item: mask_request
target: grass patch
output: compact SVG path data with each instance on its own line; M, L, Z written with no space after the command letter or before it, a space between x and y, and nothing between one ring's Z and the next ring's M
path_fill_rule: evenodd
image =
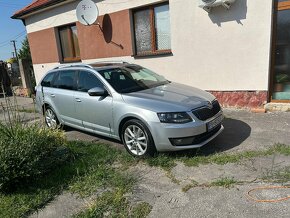
M218 153L206 155L201 152L203 152L202 148L196 151L195 150L184 152L178 153L180 152L166 154L162 154L154 158L147 159L146 162L151 166L158 166L166 170L169 170L176 166L176 161L182 161L185 165L190 167L194 166L198 166L202 164L216 164L223 165L229 163L237 163L244 159L248 159L258 157L271 155L276 154L280 154L290 156L290 146L282 144L277 144L272 147L266 150L262 151L246 151L234 154Z
M132 210L130 216L131 214L131 217L137 218L141 218L145 217L144 218L148 216L152 209L152 207L149 203L145 202L144 202L137 204Z
M31 183L21 186L9 193L0 192L0 217L19 217L26 216L38 208L40 208L50 201L64 190L68 190L72 192L77 193L83 196L87 196L93 194L100 188L110 190L123 190L113 192L115 196L118 196L125 193L128 188L132 187L135 181L133 177L125 174L121 171L113 168L115 161L123 162L128 159L128 154L113 148L107 145L76 142L69 142L67 146L68 146L72 153L72 158L59 167L42 178L37 178ZM109 198L108 196L103 198Z
M227 188L229 188L238 182L232 178L224 177L222 178L221 178L217 180L212 182L211 185L214 186L219 186Z
M268 150L268 152L270 155L276 153L282 154L283 155L290 156L290 146L288 145L289 146L282 144L276 144L276 145Z
M180 158L181 161L187 166L197 166L201 164L211 164L215 163L216 164L223 165L229 163L236 163L242 160L243 159L247 159L260 156L267 155L262 152L258 151L247 151L236 154L229 154L221 153L213 154L206 156L196 156L191 158L185 157Z
M144 202L140 203L133 207L131 207L126 197L124 196L128 190L123 188L122 189L118 189L114 191L109 191L104 193L99 197L95 201L95 203L91 205L88 209L82 212L75 216L77 218L84 218L107 217L115 217L117 218L122 217L126 218L131 217L145 218L150 212L152 208L149 204Z
M36 113L35 109L29 108L24 108L16 110L19 112L28 113Z
M169 156L170 155L163 154L158 155L158 156L145 159L145 162L150 166L160 167L165 170L169 170L176 166L175 159Z

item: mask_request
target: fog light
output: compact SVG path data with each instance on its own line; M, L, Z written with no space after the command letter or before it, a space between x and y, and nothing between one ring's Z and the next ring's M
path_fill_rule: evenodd
M170 141L172 145L177 146L183 146L190 145L194 144L194 141L195 137L187 137L183 138L171 138Z

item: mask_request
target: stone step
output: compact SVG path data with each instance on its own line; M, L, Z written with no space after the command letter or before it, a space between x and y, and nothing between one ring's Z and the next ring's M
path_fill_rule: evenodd
M272 112L277 111L286 112L290 112L290 103L267 103L265 106L265 110L268 111Z

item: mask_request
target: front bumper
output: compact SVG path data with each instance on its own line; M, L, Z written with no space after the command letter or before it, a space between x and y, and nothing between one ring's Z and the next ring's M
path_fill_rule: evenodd
M220 123L213 129L209 131L207 125L211 122L218 119L221 115L223 119L223 112L221 111L213 117L205 121L195 120L197 121L184 124L176 124L154 123L150 123L151 131L155 144L157 151L174 151L183 150L201 147L209 142L219 135L224 129L223 125ZM174 143L174 139L188 139L190 138L194 138L193 143L186 143L186 145L179 145Z

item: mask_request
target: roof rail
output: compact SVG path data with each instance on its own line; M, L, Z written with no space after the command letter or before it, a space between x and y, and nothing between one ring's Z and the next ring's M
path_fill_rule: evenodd
M85 67L93 69L93 67L87 64L81 63L75 63L71 64L63 64L58 66L54 68L53 69L53 70L58 69L66 68L71 67Z
M129 62L123 61L98 61L96 62L91 63L94 64L103 64L101 63L107 64L105 63L110 64L129 64Z

